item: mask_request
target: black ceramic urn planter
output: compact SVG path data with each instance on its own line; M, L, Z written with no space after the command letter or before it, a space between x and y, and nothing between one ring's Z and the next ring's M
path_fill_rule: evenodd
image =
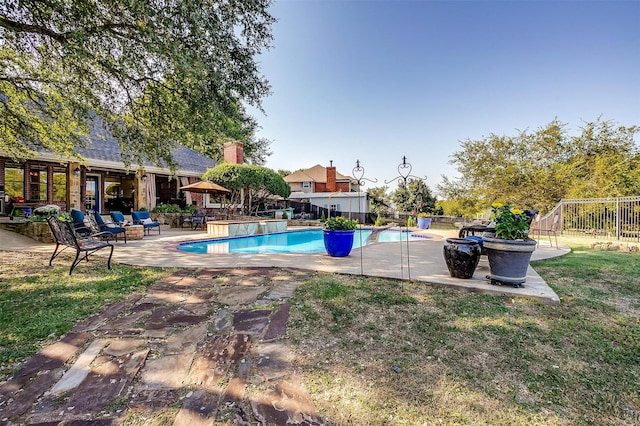
M451 277L457 278L468 279L472 277L479 261L481 253L481 249L477 241L469 239L459 238L447 238L443 248L443 254Z

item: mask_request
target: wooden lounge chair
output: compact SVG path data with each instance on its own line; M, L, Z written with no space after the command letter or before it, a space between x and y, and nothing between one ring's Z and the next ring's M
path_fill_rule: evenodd
M79 238L75 232L72 223L62 221L54 216L50 216L47 220L56 241L56 247L48 265L52 266L52 261L63 251L68 248L74 249L76 254L69 271L69 275L71 275L76 266L83 260L88 261L89 255L104 248L110 248L110 253L107 262L108 269L111 269L111 259L113 252L114 246L107 241L104 241L90 237L84 238Z

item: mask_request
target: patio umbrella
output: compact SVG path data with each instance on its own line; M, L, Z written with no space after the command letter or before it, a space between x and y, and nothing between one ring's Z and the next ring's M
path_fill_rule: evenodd
M201 181L183 186L179 189L182 191L186 191L198 193L219 194L223 194L230 193L231 191L221 186L210 181Z

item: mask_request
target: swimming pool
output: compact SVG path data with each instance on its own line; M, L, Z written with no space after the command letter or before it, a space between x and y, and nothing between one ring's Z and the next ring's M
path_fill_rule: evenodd
M220 239L181 243L176 248L180 251L196 253L235 254L280 253L320 253L325 252L322 229L312 229L314 230L292 231L281 233ZM372 234L372 229L364 228L355 232L353 248L361 247L360 240L364 246L369 242L388 242L407 241L407 234L411 240L430 238L424 235L416 236L410 235L409 231L388 230L380 231L369 241Z

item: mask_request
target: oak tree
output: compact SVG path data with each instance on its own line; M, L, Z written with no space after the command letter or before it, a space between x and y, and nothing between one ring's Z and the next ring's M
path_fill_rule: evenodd
M0 149L15 158L25 158L31 149L47 149L66 156L73 154L75 148L84 145L93 117L118 139L124 154L123 160L142 162L145 158L158 163L171 163L171 148L177 141L215 158L221 138L228 137L245 142L248 158L257 153L258 159L266 153L265 140L254 140L253 133L257 123L246 113L245 104L261 108L261 99L269 93L268 81L260 74L256 58L272 41L271 26L275 19L267 12L272 0L165 0L6 0L0 6Z

